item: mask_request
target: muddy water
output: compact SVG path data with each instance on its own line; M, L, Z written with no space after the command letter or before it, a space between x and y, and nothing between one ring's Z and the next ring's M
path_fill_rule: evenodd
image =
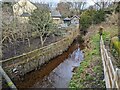
M42 67L41 68L41 69L33 71L25 75L24 79L23 81L19 81L15 82L16 86L19 88L64 88L68 87L69 82L72 76L73 72L72 72L74 68L79 66L81 61L83 60L83 54L81 50L79 49L83 49L83 45L81 43L79 47L78 46L77 41L74 41L72 45L70 46L68 50L63 53L62 55L58 56Z
M79 50L81 49L77 49L67 58L69 59L67 59L58 66L47 76L41 81L43 82L38 82L33 85L33 88L68 88L69 83L72 77L73 72L74 68L78 67L80 64L80 63L83 59L83 53Z

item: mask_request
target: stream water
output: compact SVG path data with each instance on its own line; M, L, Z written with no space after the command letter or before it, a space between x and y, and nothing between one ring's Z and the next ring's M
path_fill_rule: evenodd
M84 56L84 55L81 49L85 48L84 47L82 44L78 44L76 40L75 40L71 46L70 45L69 49L62 54L58 56L53 59L48 63L43 66L39 69L26 74L23 81L15 81L15 83L18 88L67 88L74 72L73 72L75 68L79 66L81 61L83 60Z
M43 82L38 82L33 85L34 88L52 88L50 87L55 88L68 88L69 83L72 77L73 72L74 68L78 67L80 64L80 63L83 59L83 55L82 50L81 52L79 47L78 49L76 49L73 53L69 55L68 59L67 59L58 66L47 76L41 81Z

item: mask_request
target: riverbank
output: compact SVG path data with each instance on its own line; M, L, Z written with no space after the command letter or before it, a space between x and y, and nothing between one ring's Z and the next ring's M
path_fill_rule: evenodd
M50 76L51 78L51 73L53 76L53 71L57 71L58 70L56 70L61 63L63 65L64 62L66 62L66 61L73 52L78 48L77 41L78 40L74 40L74 41L70 47L69 47L67 51L66 51L62 54L56 57L51 60L50 61L50 62L45 64L45 65L41 67L41 69L36 70L26 74L23 81L21 80L20 82L20 80L16 82L15 83L18 88L32 88L30 87L37 88L47 88L56 87L52 85L49 81L50 81L49 78ZM84 45L80 44L79 48L82 49L84 49ZM57 77L54 75L54 78L52 76L52 80L55 78ZM60 72L62 70L63 72L62 68L60 68ZM59 80L55 79L58 81L61 81ZM61 76L62 74L62 72L61 74L60 76L63 77ZM64 74L68 75L67 73ZM66 64L65 64L64 68L66 65ZM64 69L65 71L67 70L65 69ZM67 66L68 65L70 64L67 64ZM70 68L69 70L71 71ZM58 72L56 73L59 74ZM64 80L66 80L65 78Z
M103 73L102 61L100 56L99 47L98 48L99 44L99 34L96 33L94 36L90 37L90 41L89 50L88 48L84 50L85 53L85 57L83 61L80 65L79 68L77 68L74 74L69 86L71 88L105 88Z
M23 54L18 56L7 59L3 61L2 60L2 65L4 69L7 73L12 79L19 79L20 77L25 75L25 74L30 72L38 68L42 68L40 67L42 66L46 63L47 63L52 59L59 55L60 55L70 47L74 40L75 39L76 39L79 34L79 32L78 28L74 28L74 32L73 29L68 31L68 32L64 37L63 39L51 44L47 46L41 47L43 48L36 49L30 52L26 53ZM16 71L14 72L13 70L15 69ZM17 70L17 74L16 72Z
M112 19L108 19L111 21L102 22L101 24L93 25L88 29L88 33L83 37L85 41L86 47L84 50L85 54L84 59L81 63L79 67L80 68L77 68L75 72L69 85L70 88L105 88L105 85L103 73L103 69L102 62L99 49L99 43L100 39L99 36L98 31L101 25L104 29L103 36L104 40L109 39L116 35L117 35L118 31L118 27L117 24L115 24L111 23L116 21Z

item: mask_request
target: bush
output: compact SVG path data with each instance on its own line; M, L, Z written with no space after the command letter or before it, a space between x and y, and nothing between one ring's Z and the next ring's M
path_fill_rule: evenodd
M89 11L90 10L83 12L81 15L80 23L81 27L82 30L86 30L92 23L92 17L90 16L92 16Z
M86 32L87 28L89 28L90 25L94 23L95 24L102 23L100 22L105 21L105 14L104 10L97 10L99 11L91 10L88 10L84 11L81 15L80 22L81 30Z
M100 11L96 11L94 15L93 20L95 24L102 23L100 22L105 21L105 14L104 10L98 10Z
M120 53L120 40L119 42L118 37L113 37L111 43L118 53Z
M41 44L43 46L48 37L55 32L55 27L57 26L53 23L49 13L49 10L46 8L42 7L40 8L39 8L35 10L34 11L30 17L29 19L29 23L30 25L31 31L37 32L40 38Z

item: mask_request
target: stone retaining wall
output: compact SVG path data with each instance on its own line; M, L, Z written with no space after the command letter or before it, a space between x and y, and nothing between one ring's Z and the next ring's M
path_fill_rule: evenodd
M53 58L61 54L66 50L67 50L69 46L73 43L73 40L77 37L79 33L79 29L77 27L75 28L73 29L75 30L70 30L67 35L65 35L63 39L59 41L56 42L44 47L37 49L27 53L25 53L21 55L7 59L3 61L2 62L2 66L6 72L11 78L15 78L16 77L16 73L20 75L23 75L39 67L47 62Z

